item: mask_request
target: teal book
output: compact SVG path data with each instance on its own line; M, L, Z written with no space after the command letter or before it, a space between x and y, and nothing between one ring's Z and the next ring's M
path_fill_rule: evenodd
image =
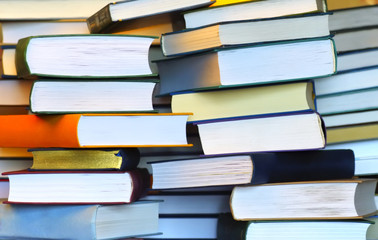
M131 204L113 205L31 205L18 205L0 204L0 222L1 226L0 231L0 239L76 239L81 240L92 239L115 239L155 234L158 234L158 221L159 201L142 201Z
M236 47L222 48L217 48L211 51L161 60L156 62L158 66L160 79L160 94L163 95L188 91L192 90L211 89L251 85L258 85L271 83L286 82L328 76L334 74L336 70L336 57L334 44L332 38L315 38L303 40L263 44L255 45L255 44Z
M149 59L149 49L153 41L157 37L145 36L101 34L103 35L87 34L79 34L75 35L56 35L34 36L20 39L16 47L16 68L18 77L26 79L35 79L43 77L58 78L114 78L155 76L151 69Z

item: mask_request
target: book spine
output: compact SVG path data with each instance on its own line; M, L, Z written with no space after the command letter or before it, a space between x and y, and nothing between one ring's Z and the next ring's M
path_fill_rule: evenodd
M112 23L112 19L110 13L110 4L109 4L103 8L90 17L86 20L89 31L93 34L94 33L100 33Z
M217 240L227 240L231 239L236 240L245 240L246 232L247 227L249 223L248 221L235 221L230 213L223 213L218 216L217 231Z
M147 190L151 187L151 177L148 170L145 168L141 168L129 172L130 175L132 179L133 187L132 194L130 198L130 202L133 202L137 200L143 196L147 194Z
M15 62L17 73L18 78L30 79L34 78L31 75L31 73L28 65L26 59L27 48L31 39L31 37L27 37L29 38L24 38L19 40L17 45L16 48Z

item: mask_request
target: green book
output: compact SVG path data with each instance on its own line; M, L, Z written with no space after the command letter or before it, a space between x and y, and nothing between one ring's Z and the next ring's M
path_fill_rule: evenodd
M68 78L112 78L135 77L155 76L150 67L149 57L149 49L155 37L145 36L123 35L110 35L81 34L77 35L57 35L35 36L20 39L16 47L16 64L17 74L19 78L30 79L35 79L43 77Z

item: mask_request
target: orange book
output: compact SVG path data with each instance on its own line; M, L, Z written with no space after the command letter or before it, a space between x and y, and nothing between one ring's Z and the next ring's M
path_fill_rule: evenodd
M187 143L186 134L186 122L189 114L178 114L162 113L160 114L76 114L54 115L6 115L0 116L0 147L24 147L31 148L54 147L76 148L87 147L136 147L159 146L192 146Z
M378 5L378 0L326 0L327 4L328 10L332 11L333 10L348 9L353 8L370 6L374 5Z

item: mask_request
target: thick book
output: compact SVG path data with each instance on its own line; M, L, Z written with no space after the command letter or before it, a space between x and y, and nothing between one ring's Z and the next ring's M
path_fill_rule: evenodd
M183 112L190 112L194 114L189 116L188 121L196 121L244 116L251 115L307 110L315 110L315 103L314 105L315 93L312 81L298 82L240 88L220 89L205 91L190 92L172 95L171 106L172 112L176 113Z
M0 20L5 21L5 20L9 21L32 20L47 20L70 19L85 19L93 14L105 5L113 1L108 0L64 0L66 1L56 0L43 1L37 0L19 0L15 1L11 0L12 1L0 1Z
M371 49L374 48L378 48L378 44L376 40L378 37L378 25L373 27L365 28L356 28L338 32L334 36L334 40L337 47L337 52L342 53L351 51Z
M62 149L42 148L40 149L30 149L33 156L32 160L32 164L29 168L32 170L102 170L117 170L124 171L134 169L137 167L140 161L140 153L138 148L108 149ZM27 167L18 169L24 169Z
M156 62L158 66L161 86L160 91L160 95L193 90L211 88L230 87L283 82L328 76L334 74L336 70L335 48L332 39L326 38L316 38L307 40L295 41L287 41L275 43L256 45L250 45L228 48L222 48L202 53L161 60Z
M73 34L89 34L89 31L84 20L62 20L55 20L25 21L5 21L1 23L0 30L0 37L2 44L17 44L18 40L29 36L44 35L50 35Z
M116 239L149 235L158 233L158 222L159 202L153 201L144 201L130 204L112 205L20 205L0 204L1 223L0 238L5 239L76 239L80 240L89 239Z
M378 25L378 6L367 6L369 7L364 7L345 9L334 11L332 15L330 15L329 20L329 25L330 31L334 31L338 32L338 31L356 28L361 28L374 26Z
M252 186L235 186L230 198L230 205L234 219L243 221L252 220L289 220L299 219L303 220L340 219L345 219L362 218L366 216L373 215L377 210L374 197L377 179L349 179L344 180L322 181L295 182L270 184Z
M4 115L0 116L0 131L3 135L0 139L0 146L7 147L44 148L50 147L69 148L119 147L145 147L152 146L156 147L163 146L167 147L182 146L192 146L187 142L186 131L186 125L188 114L173 114L169 113L151 114L76 114L54 115Z
M291 151L300 150L308 150L321 149L325 147L326 139L326 134L325 127L320 115L315 112L302 111L304 112L296 112L277 114L258 115L211 121L211 120L194 123L197 125L203 151L205 155L225 154L249 152Z
M372 123L368 123L352 125L349 125L334 127L327 128L327 144L331 144L347 142L358 141L364 140L377 139L378 133L378 122L374 122Z
M351 71L339 72L332 76L324 78L319 78L314 80L314 87L316 91L316 97L324 95L339 93L366 89L373 88L378 86L378 80L376 77L378 74L378 67L373 67L371 68L362 68Z
M190 11L184 13L186 28L193 28L221 22L250 19L270 18L274 17L294 15L315 12L325 12L327 8L325 2L321 0L271 0L269 1L244 1L242 2L238 1L234 4L227 4L219 6Z
M306 14L287 17L281 17L264 19L246 20L227 22L223 22L193 29L187 29L163 34L161 40L162 49L165 56L171 56L199 52L219 47L231 46L247 44L256 44L266 42L274 42L288 40L302 39L318 37L322 37L330 35L328 24L328 14Z
M94 14L87 19L88 27L91 33L100 33L106 31L120 23L130 20L140 18L147 17L153 15L160 15L168 13L185 11L186 10L198 8L210 5L216 1L208 0L177 0L173 2L168 0L163 1L147 0L132 1L128 0L129 1L121 1L110 3Z
M75 78L113 78L154 76L151 70L148 56L150 47L155 37L130 35L96 34L78 34L74 35L53 35L33 36L20 39L17 44L16 51L16 65L18 78L35 79L42 77Z
M32 87L33 82L31 81L26 81L18 79L2 79L0 82L0 106L11 106L15 107L20 106L29 106L29 101L30 91Z
M16 45L2 45L0 46L1 54L1 78L12 79L16 79L17 77L17 71L15 61L16 49Z
M218 218L217 233L217 240L227 240L231 239L238 240L262 240L266 239L287 240L297 239L306 240L316 239L321 240L332 240L336 239L351 240L366 240L366 235L373 222L364 220L336 220L302 221L298 220L276 221L237 221L233 219L232 214L220 214Z
M305 181L337 179L345 179L354 177L354 170L355 158L352 150L324 150L266 153L253 153L241 155L236 155L213 157L206 157L187 159L170 160L151 163L153 183L152 189L166 189L200 187L229 185L258 184L280 182Z
M318 112L323 115L331 115L343 113L348 113L360 111L374 110L378 110L378 84L376 86L364 89L353 90L345 92L341 92L317 96L316 101L315 99Z
M30 108L31 112L41 114L78 113L89 113L144 112L154 112L153 99L153 92L158 79L135 79L118 79L101 81L97 80L83 81L79 79L61 80L40 80L34 81L30 94Z
M133 170L127 171L56 171L15 171L3 173L3 175L8 176L10 184L9 191L9 195L7 203L22 204L93 204L97 203L106 204L118 204L134 202L142 196L146 194L146 190L150 187L150 175L147 169L138 168Z

